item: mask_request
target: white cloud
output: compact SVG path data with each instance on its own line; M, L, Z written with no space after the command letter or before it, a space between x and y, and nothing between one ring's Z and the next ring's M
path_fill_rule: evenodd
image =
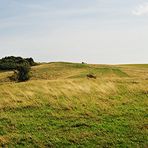
M138 6L135 10L132 11L132 14L138 16L148 15L148 2L143 4L142 4Z

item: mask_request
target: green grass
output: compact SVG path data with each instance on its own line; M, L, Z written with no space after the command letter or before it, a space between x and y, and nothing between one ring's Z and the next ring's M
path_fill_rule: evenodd
M10 82L7 77L13 73L9 72L1 72L0 75L0 144L1 147L56 147L132 147L139 147L144 148L148 146L147 139L148 131L148 115L147 111L148 95L148 78L147 74L148 70L147 66L127 65L119 65L115 66L111 65L91 65L75 63L77 64L60 62L58 63L53 63L43 64L33 67L31 73L32 77L30 81L21 83ZM87 79L86 75L90 73L96 75L98 79Z

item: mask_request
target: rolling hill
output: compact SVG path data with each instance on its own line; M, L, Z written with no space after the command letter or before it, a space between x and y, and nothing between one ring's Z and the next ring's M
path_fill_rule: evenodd
M31 74L31 80L20 83L11 82L8 78L8 76L12 75L12 72L4 71L0 71L0 146L15 147L94 147L147 147L148 121L147 107L148 99L148 64L109 65L85 64L62 62L54 62L50 63L45 63L32 67ZM87 74L92 74L97 76L97 79L91 79L86 77Z

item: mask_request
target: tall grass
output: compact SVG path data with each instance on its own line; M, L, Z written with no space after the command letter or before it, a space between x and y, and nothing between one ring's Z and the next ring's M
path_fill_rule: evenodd
M11 82L6 78L13 73L1 72L0 75L1 80L0 83L0 146L17 147L147 147L147 136L148 128L147 124L148 84L148 76L147 74L148 70L146 66L116 65L118 66L96 65L86 65L67 63L51 63L35 66L32 70L32 78L29 82L17 83ZM91 72L97 75L97 79L87 79L86 75Z

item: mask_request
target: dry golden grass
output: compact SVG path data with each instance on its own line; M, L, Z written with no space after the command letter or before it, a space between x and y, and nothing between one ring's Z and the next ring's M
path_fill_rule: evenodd
M124 83L130 92L139 91L147 93L147 75L148 71L146 67L141 69L133 67L120 66L121 69L129 75L129 77L119 77L113 73L109 74L109 72L107 77L100 76L96 80L90 79L85 78L87 77L73 78L68 78L71 76L77 75L85 72L87 75L87 68L88 72L93 70L88 69L88 67L76 68L59 63L52 63L50 64L46 64L33 67L32 73L34 73L31 81L21 83L17 83L6 81L7 83L2 81L0 84L0 109L8 107L13 107L33 105L37 105L44 104L45 102L55 106L61 104L61 103L66 105L73 106L70 104L87 104L87 102L96 103L99 97L99 107L106 108L110 107L110 101L106 102L100 102L102 97L104 101L109 96L116 95L118 92L118 87L119 83ZM0 73L0 78L7 80L7 77L11 75L11 72ZM51 74L55 74L56 79L49 77L47 80L47 76ZM103 65L98 65L92 65L92 68L103 67ZM63 101L56 99L60 97L65 97L68 99L63 99ZM90 97L89 102L84 96ZM113 67L111 66L104 65L104 67ZM93 94L98 95L94 97Z
M9 82L8 76L12 75L12 72L0 72L0 111L1 109L0 118L0 122L2 121L1 127L3 132L0 136L0 144L12 146L16 145L20 146L20 140L22 136L25 142L25 146L30 146L29 140L31 135L33 148L36 144L40 147L45 147L46 139L48 139L53 145L51 146L66 146L66 143L74 143L75 146L80 144L87 146L87 142L89 146L95 145L108 146L112 143L112 147L119 146L136 146L146 145L146 131L147 133L146 125L147 119L145 118L146 114L146 107L148 103L148 69L145 65L140 67L139 66L125 65L87 65L67 63L51 63L47 64L39 65L32 68L31 76L31 80L21 83ZM85 76L89 73L92 73L96 75L98 79L89 79ZM131 138L133 136L139 137L139 144L137 143ZM48 120L54 125L50 125L53 129L48 130ZM74 123L78 126L75 130L69 126ZM84 126L83 129L79 130L79 126ZM70 135L68 133L67 125L69 127ZM40 125L39 131L35 128ZM97 135L96 130L101 134L103 135ZM65 140L65 143L59 143ZM41 126L45 126L43 130ZM37 134L41 133L41 137ZM110 136L115 140L111 140ZM55 129L57 125L57 132ZM48 119L48 113L50 115Z

